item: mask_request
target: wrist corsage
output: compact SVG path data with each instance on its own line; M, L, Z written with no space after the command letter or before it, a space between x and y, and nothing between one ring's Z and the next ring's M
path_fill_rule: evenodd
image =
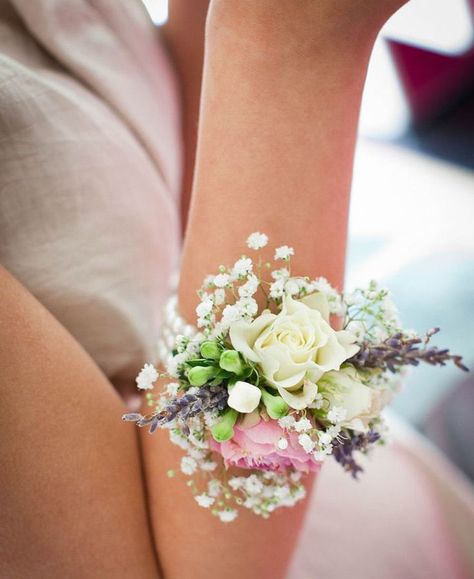
M292 276L290 268L293 248L276 247L273 264L243 256L230 268L221 266L218 273L205 279L200 291L196 326L188 325L179 315L176 295L167 302L162 338L159 345L159 360L167 369L161 373L152 364L146 364L137 377L137 388L147 391L148 404L155 408L149 415L130 413L122 417L153 433L158 428L167 428L172 442L187 452L181 459L180 470L191 478L188 483L197 502L225 522L235 519L240 505L266 518L277 508L292 506L305 496L303 475L320 469L324 461L331 457L356 479L362 469L357 460L357 453L365 454L376 445L384 443L385 428L381 413L398 389L401 369L424 362L434 365L445 365L449 360L465 371L461 357L428 344L437 329L431 330L423 337L400 327L395 307L386 290L371 282L367 288L343 294L334 289L326 279ZM250 249L258 251L269 243L266 235L253 232L246 241ZM161 376L170 381L157 395L150 391Z

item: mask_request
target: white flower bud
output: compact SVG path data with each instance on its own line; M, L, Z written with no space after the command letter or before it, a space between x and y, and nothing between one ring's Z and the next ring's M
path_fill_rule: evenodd
M230 387L229 390L228 406L242 413L251 413L257 408L261 398L261 391L258 387L243 381L237 381L234 386Z

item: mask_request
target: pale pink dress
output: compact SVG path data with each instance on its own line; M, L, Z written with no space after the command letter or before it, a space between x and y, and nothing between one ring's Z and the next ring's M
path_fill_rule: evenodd
M144 361L154 360L162 305L168 293L169 277L179 262L180 242L179 203L182 162L179 103L176 80L158 37L140 3L134 0L0 0L0 262L37 296L86 349L112 381L131 380ZM289 576L293 579L467 579L474 568L472 549L473 519L472 489L454 467L408 427L394 425L395 444L377 453L360 483L353 482L337 465L329 464L321 474Z

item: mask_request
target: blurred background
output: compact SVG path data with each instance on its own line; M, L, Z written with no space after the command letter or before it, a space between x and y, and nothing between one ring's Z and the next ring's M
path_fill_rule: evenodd
M347 279L347 287L363 284L374 278L391 288L404 325L421 333L435 325L443 328L438 342L463 355L468 366L474 368L474 0L412 0L387 23L377 40L370 64L363 100L354 172ZM395 410L445 451L474 481L474 377L450 366L440 371L426 366L408 374L404 389L394 403ZM167 0L143 0L154 22L159 26L167 20Z

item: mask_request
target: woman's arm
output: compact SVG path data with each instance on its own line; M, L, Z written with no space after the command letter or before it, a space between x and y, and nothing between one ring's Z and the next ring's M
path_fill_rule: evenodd
M184 165L181 196L181 219L183 235L186 228L190 203L196 150L198 121L204 50L204 32L209 0L170 0L168 21L160 30L166 44L177 74L180 87L182 114L182 130L184 149Z
M324 275L336 286L342 287L345 257L347 215L355 135L361 95L368 59L378 28L399 2L345 2L261 0L212 1L207 23L203 85L193 195L182 265L179 298L182 314L192 322L197 298L195 292L206 273L215 272L220 263L231 264L245 250L244 241L248 234L257 230L267 233L273 244L289 243L296 249L296 259L291 261L294 274ZM181 453L168 443L165 431L157 435L142 434L153 521L160 560L166 579L222 577L229 579L283 578L298 536L306 505L274 513L269 520L262 520L247 512L240 515L237 521L227 527L197 506L181 478L167 479L166 471L177 464Z
M82 579L88 577L157 579L158 573L147 517L137 441L134 431L124 428L120 419L124 406L110 384L90 358L48 311L5 270L0 268L0 465L0 577L30 579L64 577Z

